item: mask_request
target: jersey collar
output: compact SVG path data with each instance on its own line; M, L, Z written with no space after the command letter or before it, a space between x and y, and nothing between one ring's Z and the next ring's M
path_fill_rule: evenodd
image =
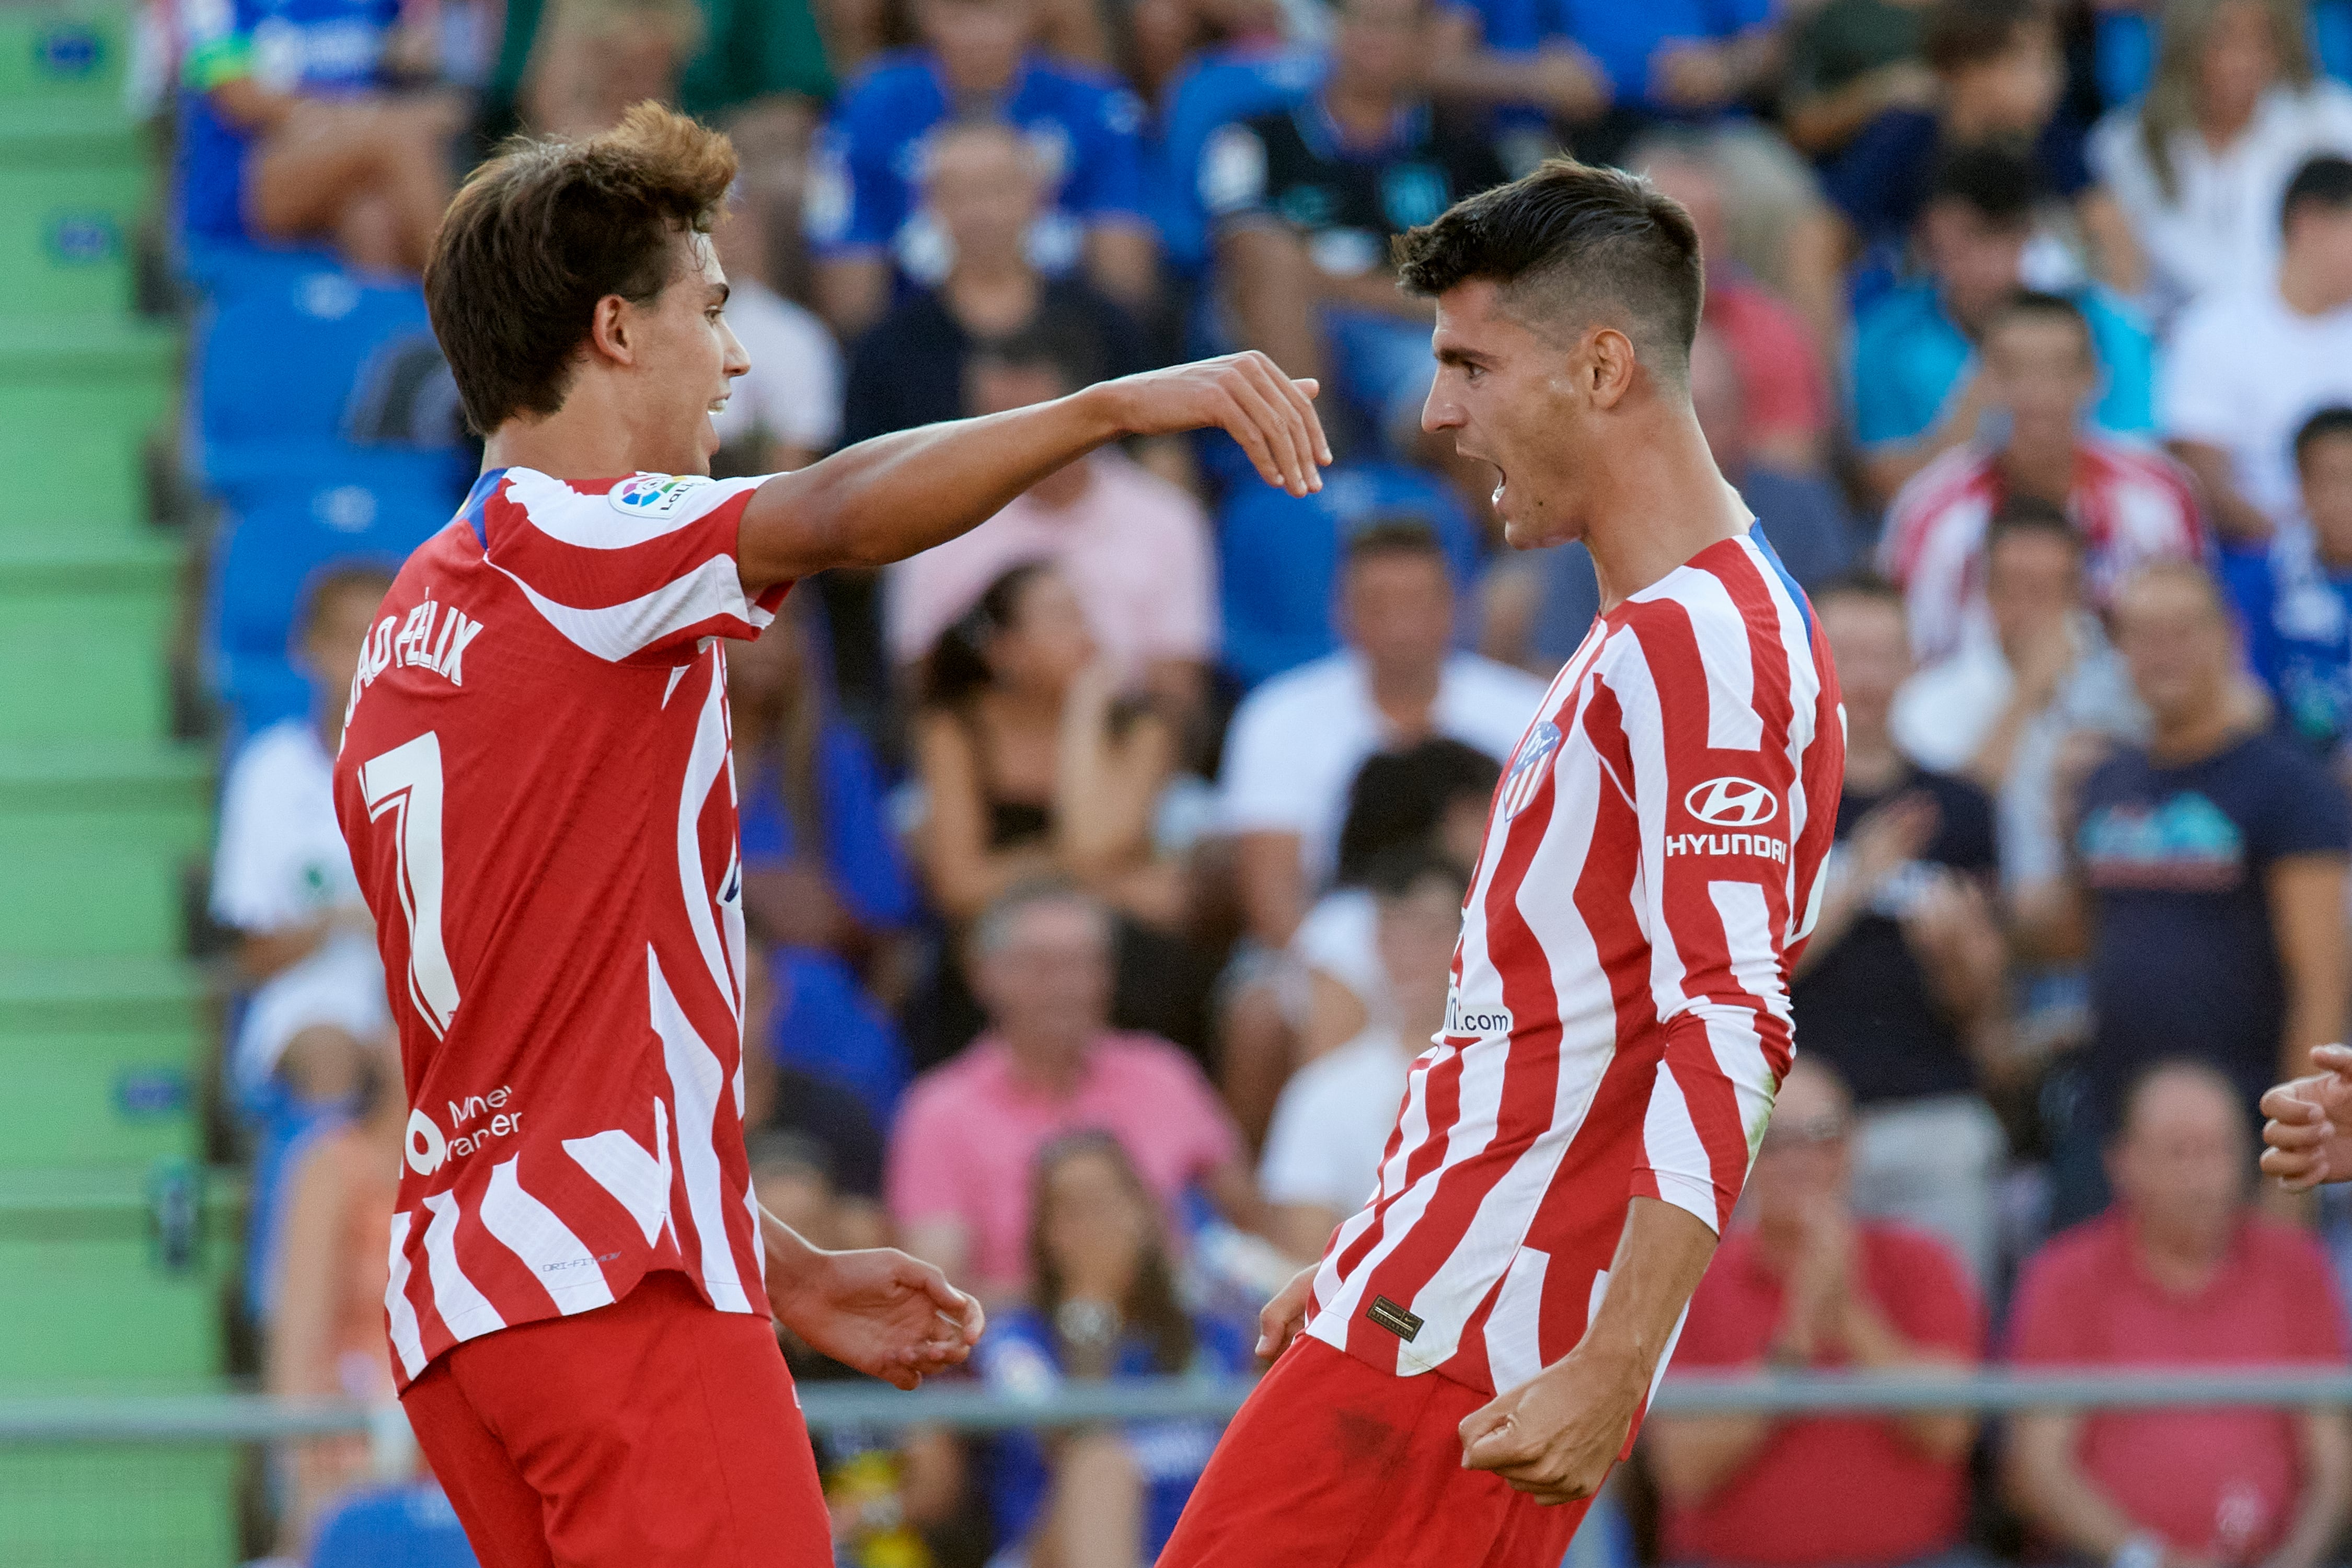
M485 554L488 549L486 518L487 505L509 468L503 467L485 470L475 482L460 510L459 518L471 527Z

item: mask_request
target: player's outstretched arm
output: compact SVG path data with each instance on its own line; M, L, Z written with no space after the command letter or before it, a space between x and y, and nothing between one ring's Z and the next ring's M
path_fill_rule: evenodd
M1579 1500L1596 1493L1616 1461L1679 1319L1716 1248L1717 1235L1686 1209L1645 1195L1633 1198L1601 1307L1576 1349L1525 1384L1504 1393L1461 1422L1464 1468L1495 1471L1517 1489L1552 1504Z
M2293 1192L2305 1191L2321 1184L2352 1180L2352 1047L2330 1043L2315 1047L2310 1056L2317 1073L2272 1088L2259 1104L2266 1119L2261 1168Z
M1314 408L1315 381L1291 379L1264 354L1254 351L1106 382L1049 403L987 416L926 426L861 442L804 469L776 476L758 488L741 517L737 552L744 587L753 595L830 567L881 565L905 558L969 531L1055 469L1113 440L1212 428L1224 429L1245 450L1262 479L1300 497L1320 488L1319 468L1332 459Z
M985 1326L979 1301L950 1285L939 1268L890 1247L833 1252L816 1248L762 1207L760 1225L769 1257L767 1289L776 1317L812 1347L841 1363L911 1391L922 1379L965 1361Z

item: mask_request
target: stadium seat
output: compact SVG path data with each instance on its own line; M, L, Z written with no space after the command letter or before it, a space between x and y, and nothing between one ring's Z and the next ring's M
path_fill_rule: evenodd
M1444 484L1424 472L1387 463L1329 469L1321 490L1302 499L1255 481L1236 484L1219 510L1217 526L1225 667L1247 687L1331 651L1338 644L1333 624L1333 589L1342 541L1358 527L1398 514L1423 519L1437 529L1458 589L1466 592L1475 581L1483 549L1476 530L1456 497Z
M292 627L310 582L324 567L349 561L372 561L395 569L416 546L451 521L456 505L443 494L355 482L324 483L299 494L257 507L238 517L217 546L210 575L205 655L212 689L232 709L238 731L248 731L310 709L309 685L289 660Z
M202 863L210 841L213 793L208 759L199 751L145 743L86 743L0 748L0 866L6 866L8 896L0 900L0 954L10 960L121 957L172 958L186 949L184 900L188 871Z
M148 436L172 405L176 338L170 331L122 319L61 316L38 319L0 318L0 468L19 476L17 492L0 512L0 538L133 538L144 525L149 509L145 479Z
M132 131L116 112L69 104L54 105L0 100L0 318L27 318L125 311L133 304L133 245L154 184Z
M309 1568L475 1568L478 1561L445 1494L437 1485L430 1482L366 1489L350 1494L320 1523Z
M0 1079L8 1085L7 1107L0 1112L0 1170L145 1164L160 1157L191 1158L199 1152L195 1075L205 1056L205 1041L209 1021L200 978L191 967L169 959L52 957L37 961L0 957Z
M126 127L131 120L125 89L137 6L128 3L82 0L54 0L0 7L0 103L31 105L48 114L69 110L108 113Z
M10 673L0 684L0 744L56 741L135 740L168 734L170 717L167 638L175 614L172 597L179 574L179 551L155 541L81 539L61 529L51 535L0 538L0 667Z

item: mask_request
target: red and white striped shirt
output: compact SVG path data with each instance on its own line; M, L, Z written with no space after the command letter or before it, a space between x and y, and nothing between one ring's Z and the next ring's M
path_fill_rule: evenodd
M1685 1208L1718 1231L1730 1214L1792 1051L1787 975L1815 916L1842 780L1844 744L1835 675L1807 603L1758 532L1717 542L1601 618L1553 683L1498 787L1454 960L1446 1027L1414 1065L1370 1203L1335 1232L1315 1281L1307 1332L1400 1375L1433 1371L1489 1392L1516 1386L1575 1347L1601 1299L1631 1197L1646 1194Z
M1880 569L1904 590L1914 652L1922 664L1948 657L1970 637L1990 632L1984 603L1984 545L1990 523L2007 496L1995 449L1969 443L1948 452L1914 476L1892 501L1880 550ZM2185 469L2157 447L2087 432L2079 437L2066 511L2084 544L2084 588L2093 604L2104 606L2133 571L2160 558L2199 558L2206 547L2194 490Z
M763 1260L742 1135L740 879L721 637L755 637L784 591L747 603L735 561L740 517L758 482L648 475L583 483L510 468L484 474L458 519L410 556L383 605L355 679L335 774L336 810L377 928L412 1110L389 1251L388 1331L402 1387L452 1345L503 1327L609 1305L656 1268L684 1271L716 1309L764 1315Z

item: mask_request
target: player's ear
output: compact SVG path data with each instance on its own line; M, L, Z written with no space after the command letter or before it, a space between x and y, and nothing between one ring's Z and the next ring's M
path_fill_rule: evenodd
M628 300L619 294L607 294L599 299L593 309L588 344L594 354L621 364L635 363L631 331L633 309Z
M1598 409L1612 408L1632 387L1638 366L1633 343L1622 331L1612 326L1596 326L1587 334L1584 389Z

